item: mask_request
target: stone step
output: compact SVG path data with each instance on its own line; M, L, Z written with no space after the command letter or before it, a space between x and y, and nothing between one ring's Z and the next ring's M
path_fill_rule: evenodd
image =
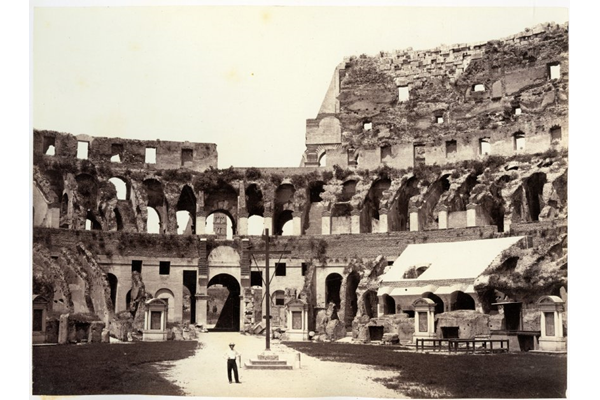
M251 359L250 362L253 365L286 365L288 361L284 360L265 360L255 359Z
M275 361L279 360L279 355L277 354L263 354L265 353L257 355L257 359L259 360L266 361Z
M275 365L253 364L249 364L247 363L243 365L245 369L264 370L291 370L293 369L292 365Z

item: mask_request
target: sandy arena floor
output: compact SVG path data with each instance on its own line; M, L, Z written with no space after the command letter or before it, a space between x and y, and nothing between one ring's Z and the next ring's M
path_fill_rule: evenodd
M392 377L394 373L383 371L377 371L368 366L324 361L301 354L301 368L297 369L297 352L279 343L271 343L271 350L294 366L294 370L248 370L239 367L241 384L229 384L224 356L230 342L236 343L236 350L242 354L242 364L265 350L265 337L248 336L237 333L202 333L198 339L204 345L193 357L164 364L171 366L165 373L165 377L181 387L188 396L215 397L269 397L273 398L326 397L403 398L400 394L372 380L376 377Z

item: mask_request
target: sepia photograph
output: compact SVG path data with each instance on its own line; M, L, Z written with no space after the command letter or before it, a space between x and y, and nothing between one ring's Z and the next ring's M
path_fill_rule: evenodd
M221 398L567 398L568 281L569 63L569 4L536 2L420 6L417 2L360 3L236 3L121 1L39 1L30 2L30 301L30 397L165 396Z

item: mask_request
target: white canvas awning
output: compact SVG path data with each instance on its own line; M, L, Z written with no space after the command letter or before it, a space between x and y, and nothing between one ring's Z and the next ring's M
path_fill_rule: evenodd
M405 272L412 268L417 268L424 265L429 265L426 271L412 281L420 281L454 279L475 279L486 269L499 254L519 241L522 237L503 238L456 242L417 244L408 245L401 255L397 258L387 273L383 275L381 280L384 285L388 282L396 282L407 281L403 277Z
M395 288L390 294L391 297L398 296L420 296L426 292L433 292L436 290L436 286L432 285L426 285L424 286L419 286L400 288Z

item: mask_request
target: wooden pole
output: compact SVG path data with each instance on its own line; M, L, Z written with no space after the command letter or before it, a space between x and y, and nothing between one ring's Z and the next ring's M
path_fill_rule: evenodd
M270 287L269 259L269 230L268 227L265 231L265 243L266 241L265 250L265 255L266 261L265 268L265 272L266 304L266 350L269 351L270 349L270 330L271 332L270 323Z

